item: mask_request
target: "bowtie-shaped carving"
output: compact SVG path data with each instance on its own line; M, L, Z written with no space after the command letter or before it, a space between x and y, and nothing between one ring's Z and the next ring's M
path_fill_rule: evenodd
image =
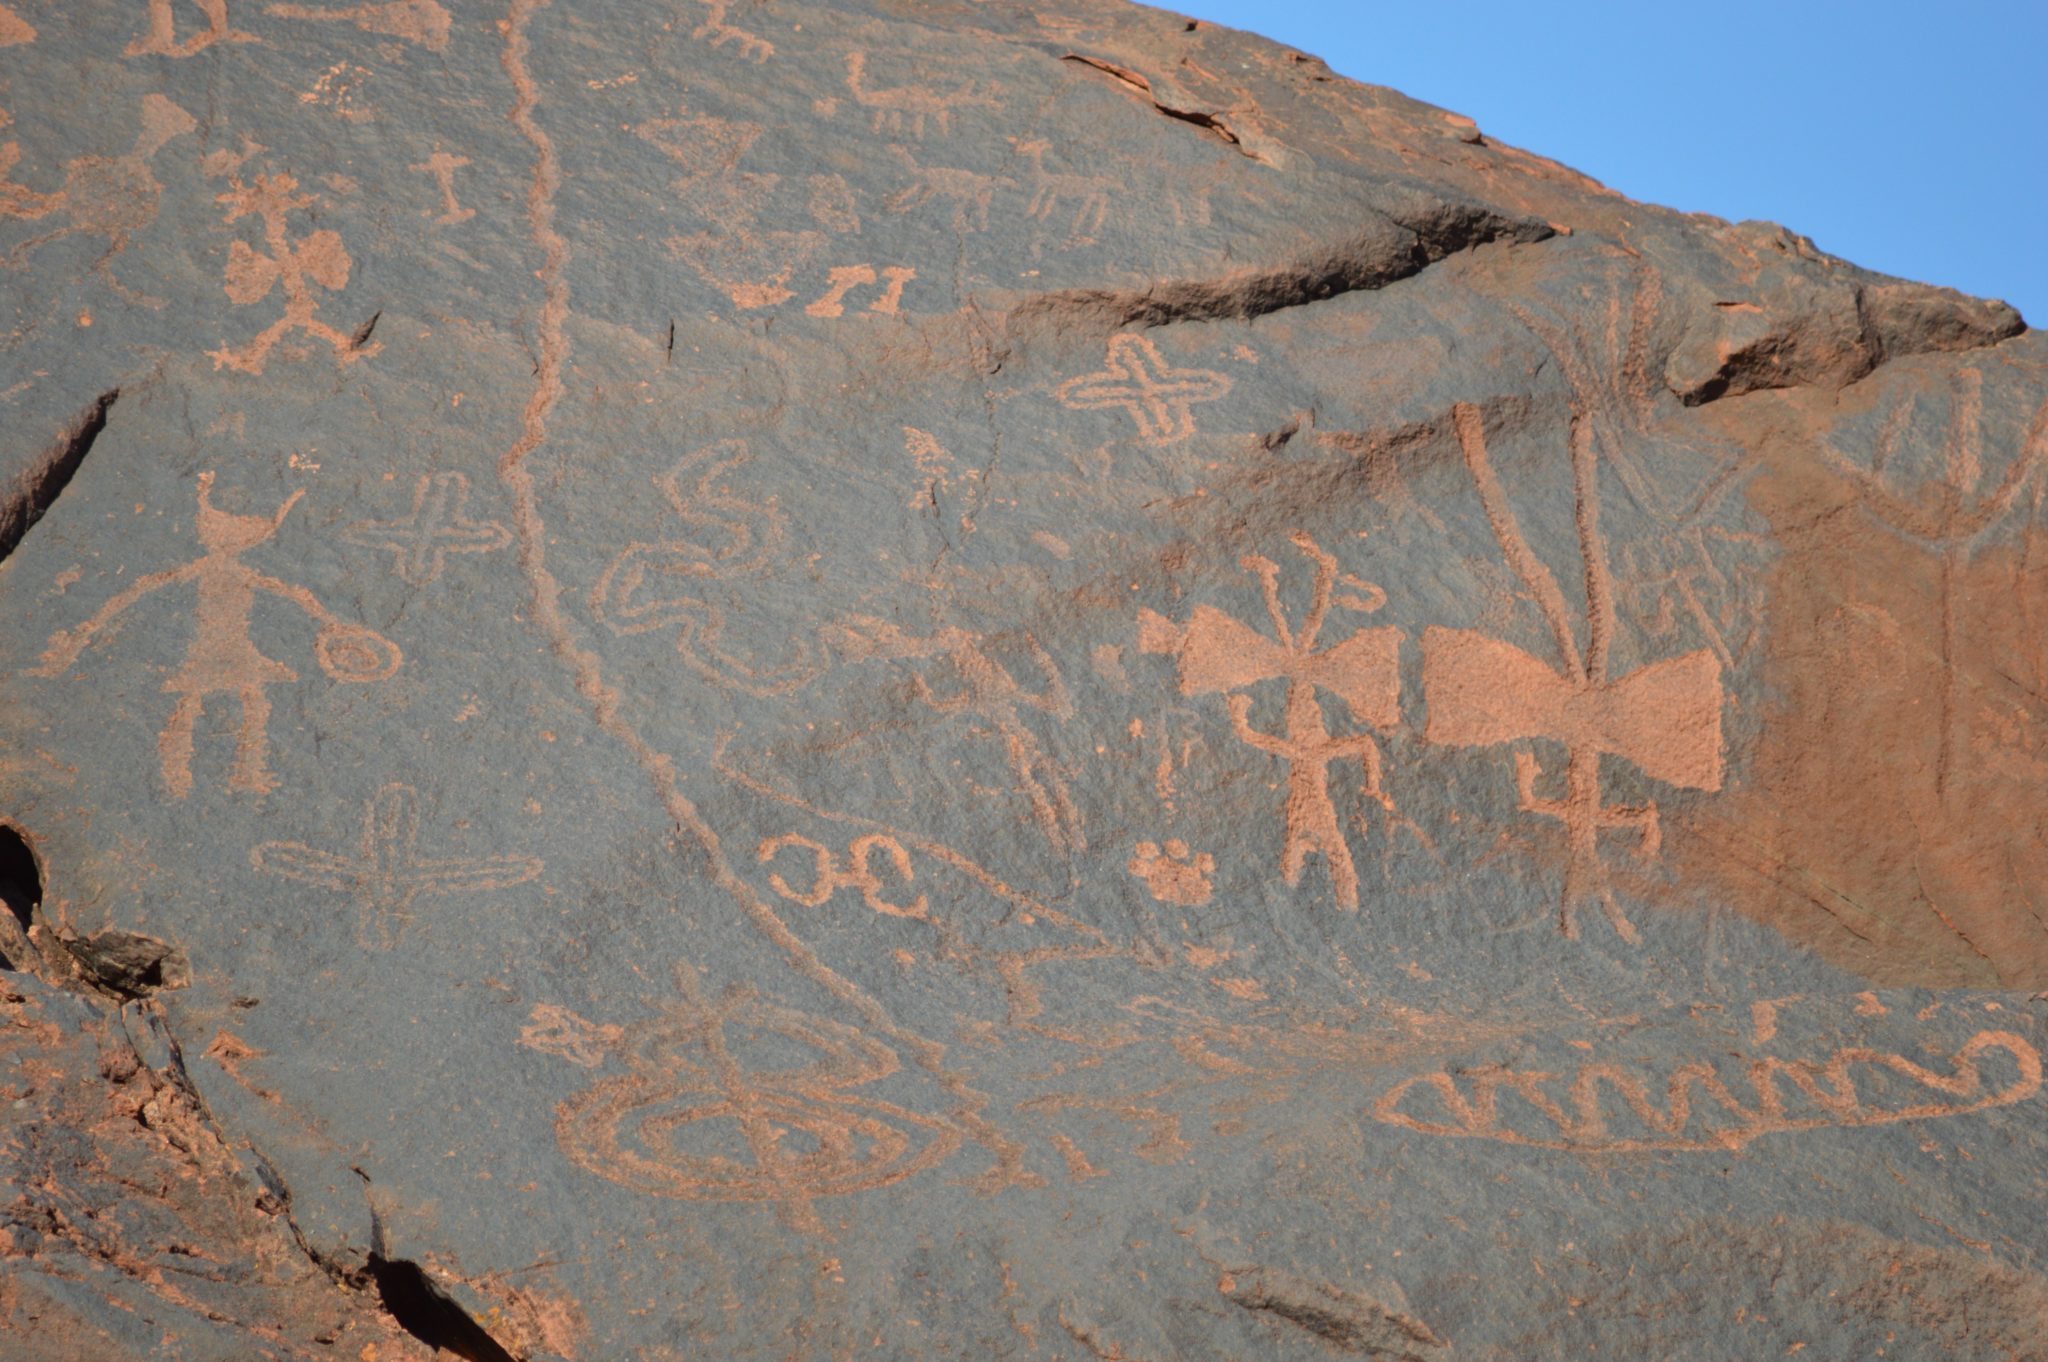
M1229 692L1277 677L1307 683L1341 698L1359 722L1385 730L1399 723L1399 650L1402 631L1393 627L1367 628L1320 652L1309 653L1287 648L1216 608L1197 605L1183 630L1152 611L1140 612L1140 644L1142 652L1176 652L1181 693L1189 695Z
M1434 627L1424 633L1423 685L1429 713L1424 736L1431 743L1465 747L1488 746L1531 738L1555 739L1573 752L1592 751L1623 757L1654 779L1681 788L1715 791L1722 782L1721 710L1723 697L1718 659L1706 648L1653 663L1617 680L1599 683L1576 682L1518 647L1473 631Z

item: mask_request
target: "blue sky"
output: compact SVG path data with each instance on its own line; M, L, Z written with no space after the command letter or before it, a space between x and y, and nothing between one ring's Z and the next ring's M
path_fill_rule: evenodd
M1441 5L1354 0L1168 0L1170 9L1252 31L1321 56L1338 71L1474 117L1487 135L1564 162L1635 198L1734 219L1769 218L1811 238L1823 249L1870 268L2009 301L2037 327L2048 321L2048 0L1862 0L1720 0L1715 5L1578 0L1545 6L1522 0L1473 0Z

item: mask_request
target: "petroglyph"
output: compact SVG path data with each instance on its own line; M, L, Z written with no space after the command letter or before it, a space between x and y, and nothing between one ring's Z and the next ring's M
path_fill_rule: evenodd
M853 289L878 282L875 270L870 264L832 268L828 275L829 286L825 293L805 307L806 313L814 317L831 318L843 315L845 298ZM915 269L906 267L886 267L879 276L884 287L880 295L868 305L867 311L882 315L897 315L905 286L916 274Z
M676 116L644 120L632 128L633 134L661 151L683 169L683 177L674 183L679 192L686 193L701 180L734 173L739 162L765 131L761 124L722 119L679 109Z
M903 428L905 440L905 452L913 462L922 481L919 489L911 498L908 504L912 509L937 505L937 495L940 490L950 487L955 470L953 457L930 432L907 426Z
M420 476L415 485L411 512L395 521L360 521L344 528L340 536L350 544L391 552L393 572L413 586L425 586L441 577L449 553L485 553L503 548L511 541L510 531L496 521L472 521L465 514L470 488L467 477L458 470Z
M679 194L688 196L707 180L735 174L739 162L766 130L761 124L723 119L679 109L676 116L644 120L631 129L634 135L656 147L683 169L683 176L673 183Z
M1076 1111L1103 1114L1140 1131L1146 1136L1134 1151L1144 1161L1162 1166L1178 1162L1194 1151L1181 1136L1179 1115L1131 1101L1079 1093L1053 1093L1018 1103L1017 1111L1046 1117ZM1071 1139L1063 1140L1055 1136L1049 1140L1061 1151L1075 1180L1084 1180L1096 1171Z
M296 671L261 654L251 638L251 613L258 593L271 594L296 606L319 625L314 654L322 671L338 682L374 682L393 676L402 660L398 647L375 631L334 617L308 590L265 575L241 562L241 556L272 537L304 491L295 491L270 518L215 510L210 501L214 472L199 473L195 533L207 552L183 567L145 575L111 598L84 624L54 633L32 674L53 678L71 667L99 633L148 594L175 584L191 581L197 592L193 634L182 666L161 687L179 698L159 739L162 779L174 800L190 794L195 726L210 695L233 694L241 706L235 760L228 783L230 789L260 793L274 789L276 781L267 769L268 686L298 680Z
M1126 869L1143 882L1156 901L1185 906L1199 906L1208 902L1212 894L1211 876L1215 869L1215 858L1208 853L1195 853L1181 839L1169 839L1163 845L1148 840L1137 843Z
M635 635L675 627L675 650L689 668L717 684L760 696L785 694L804 686L819 669L807 644L793 640L789 661L768 669L722 649L726 611L706 594L705 587L765 573L773 568L785 533L785 520L773 497L755 503L732 495L719 480L753 458L744 442L727 441L692 452L656 481L677 519L692 532L702 531L712 542L689 538L631 544L611 561L591 595L591 611L616 635Z
M696 0L707 11L705 21L693 28L690 37L704 41L714 50L731 45L742 59L764 64L776 51L773 43L727 22L731 5L730 0Z
M857 234L862 230L855 192L842 175L834 174L808 176L809 194L806 210L817 224L835 233Z
M691 266L703 281L725 293L734 306L744 311L775 306L796 296L787 283L823 246L826 238L814 231L722 231L673 237L665 243L673 254Z
M942 136L951 136L951 116L956 109L975 107L1000 109L1001 86L991 82L984 85L970 79L945 92L923 85L910 84L884 88L870 88L867 83L867 53L857 50L846 54L846 87L857 104L870 112L871 130L876 134L907 135L922 140L928 123Z
M249 215L261 218L267 254L259 254L242 239L232 242L223 285L233 305L249 307L278 290L284 298L284 315L243 346L210 351L216 369L225 367L252 374L262 374L273 348L294 330L327 342L341 366L376 355L382 344L343 333L319 320L314 290L339 291L347 285L353 263L337 232L322 228L294 242L286 223L290 213L314 206L314 197L296 193L298 181L289 174L255 176L253 184L244 184L239 175L231 176L231 189L217 198L229 209L224 221L230 225Z
M1607 754L1626 759L1652 778L1683 789L1718 790L1722 777L1721 713L1723 696L1719 659L1707 647L1645 666L1619 679L1609 677L1608 656L1614 630L1613 586L1598 528L1598 462L1591 423L1574 415L1570 438L1580 551L1586 585L1586 647L1581 651L1559 584L1523 536L1488 454L1482 414L1470 404L1459 404L1452 415L1464 458L1503 556L1546 617L1562 664L1554 668L1514 646L1475 631L1430 627L1423 636L1426 741L1455 747L1489 746L1535 738L1560 743L1568 752L1564 794L1556 799L1539 798L1535 783L1544 774L1533 751L1517 749L1515 763L1520 809L1564 824L1569 856L1558 925L1567 936L1577 935L1576 907L1597 897L1618 934L1633 942L1638 936L1614 897L1601 856L1598 834L1608 828L1634 829L1641 854L1654 857L1662 841L1656 805L1616 806L1603 802L1601 764Z
M536 1004L531 1011L528 1023L520 1030L519 1045L588 1068L599 1068L624 1037L624 1027L593 1023L566 1008L551 1004Z
M908 147L891 145L890 152L902 163L910 182L883 200L884 212L903 215L937 198L951 205L950 226L957 233L988 231L989 215L995 192L1013 185L1011 181L962 169L921 165Z
M797 296L790 281L822 251L828 238L819 231L769 230L759 223L781 180L777 174L742 174L737 166L765 130L761 125L679 111L676 116L645 120L631 128L635 135L661 150L684 171L673 183L679 202L712 225L706 230L667 237L665 248L743 311L777 306ZM818 224L834 234L857 234L861 224L851 189L840 176L811 176L808 209ZM814 317L842 316L845 298L854 289L877 281L874 265L853 265L830 268L825 290L805 307ZM884 269L885 290L867 310L893 316L914 268Z
M875 867L877 855L902 886L912 886L915 876L910 856L899 841L887 834L873 833L853 838L842 861L827 846L797 834L785 834L762 841L756 857L764 865L776 863L785 850L796 849L808 854L812 861L811 886L802 889L792 886L778 869L769 876L771 888L782 898L809 907L821 907L841 889L855 889L869 908L884 915L922 919L928 916L928 898L920 893L910 904L895 903L884 897L885 883Z
M1613 1063L1588 1063L1571 1075L1493 1067L1425 1074L1402 1081L1375 1101L1373 1113L1382 1122L1425 1133L1587 1153L1732 1150L1770 1134L1835 1127L1852 1128L1959 1115L2014 1104L2032 1097L2042 1086L2042 1060L2032 1043L2012 1032L1985 1030L1974 1035L1952 1055L1948 1074L1895 1053L1861 1046L1842 1047L1820 1062L1763 1057L1747 1061L1748 1095L1740 1095L1709 1061L1679 1065L1665 1081L1662 1107L1650 1094L1654 1078ZM1986 1085L1979 1061L2001 1053L2016 1071L2008 1081ZM1901 1097L1898 1078L1918 1086L1918 1094ZM1608 1105L1607 1091L1620 1099L1621 1109ZM1520 1099L1509 1107L1501 1103L1503 1093Z
M432 175L442 199L441 210L435 221L442 225L457 225L475 217L475 210L461 205L455 191L454 170L471 165L469 158L456 155L437 149L426 161L410 165L409 170ZM434 217L434 210L428 208L424 215Z
M338 117L351 122L368 122L374 120L377 113L361 93L373 76L367 68L344 61L333 64L317 78L312 87L298 96L300 103L309 106L325 106Z
M767 1002L750 988L733 986L715 1001L705 998L693 968L677 967L680 998L655 1019L629 1027L616 1048L629 1072L600 1082L557 1106L558 1145L572 1162L590 1173L642 1193L691 1200L776 1203L792 1227L815 1233L823 1231L812 1201L890 1185L938 1164L957 1150L962 1136L949 1122L853 1092L888 1078L901 1067L896 1051L854 1027ZM770 1037L770 1051L785 1054L792 1043L818 1056L802 1067L757 1067L748 1061L752 1048ZM733 1157L715 1136L718 1127L736 1127L747 1157ZM705 1135L701 1149L685 1146L685 1136Z
M828 822L867 830L884 840L865 845L894 859L887 849L891 844L916 853L923 864L935 864L953 871L1005 905L1002 918L1032 929L1041 924L1066 938L1062 944L1037 945L1022 950L970 948L955 927L919 896L927 911L919 919L935 929L942 954L962 963L991 962L1004 984L1009 1025L1071 1042L1075 1037L1040 1025L1036 1020L1045 1010L1041 988L1029 973L1033 968L1059 961L1076 962L1099 960L1126 953L1098 928L1076 919L1052 904L1017 889L951 846L867 816L823 807L734 764L728 757L729 735L722 735L713 748L713 768L721 775L759 795ZM808 848L817 844L799 837L781 845ZM849 858L858 865L869 852ZM834 860L834 876L845 874Z
M408 785L393 782L382 787L364 807L361 835L352 853L323 852L297 842L271 841L253 848L249 861L256 870L352 895L358 912L357 942L369 950L394 949L412 923L414 902L421 896L445 896L503 890L538 878L544 867L539 859L518 854L468 858L421 856L417 848L420 819L418 792Z
M547 443L574 350L569 328L571 242L555 228L555 195L562 169L557 145L538 115L542 87L530 68L530 23L543 6L535 0L513 0L504 25L501 64L515 92L511 123L533 151L533 169L526 200L529 235L543 262L537 272L544 298L536 326L538 344L531 395L522 410L520 430L498 459L499 476L513 503L512 525L518 540L517 563L530 589L528 617L572 675L594 725L630 752L683 840L701 849L718 891L747 925L801 978L826 991L874 1034L885 1038L942 1096L952 1129L986 1147L995 1163L977 1182L990 1190L1034 1181L1022 1167L1023 1149L981 1115L990 1100L947 1062L946 1046L900 1022L866 988L834 969L797 936L731 864L714 829L684 788L672 760L652 746L612 696L601 658L588 647L563 604L565 592L546 562L551 538L542 513L543 499L528 460Z
M0 4L0 47L30 44L36 40L37 30L8 6Z
M1259 577L1274 638L1269 638L1212 606L1196 606L1183 627L1148 609L1139 613L1140 650L1176 658L1181 695L1225 694L1233 731L1242 742L1288 762L1282 873L1289 887L1298 886L1308 855L1321 854L1330 872L1338 904L1349 911L1359 907L1358 881L1353 858L1329 790L1328 769L1332 762L1356 758L1363 767L1365 793L1394 817L1394 804L1382 787L1382 752L1369 732L1336 737L1329 732L1318 690L1339 697L1355 721L1385 731L1399 726L1401 629L1390 627L1357 629L1342 641L1318 652L1316 645L1332 606L1364 614L1378 611L1387 599L1381 589L1346 572L1304 532L1295 532L1291 542L1316 568L1311 604L1298 629L1290 625L1279 598L1279 564L1257 555L1244 558L1240 566ZM1258 732L1249 723L1251 697L1241 692L1266 680L1286 679L1284 732L1278 736Z
M0 146L0 216L35 220L62 213L68 225L36 235L14 247L5 259L9 268L18 267L36 248L78 233L102 237L109 243L92 267L116 293L129 301L159 309L165 300L131 292L114 276L111 265L139 232L157 220L163 187L151 169L151 160L168 142L196 131L197 123L184 109L161 95L149 94L142 99L139 133L131 150L117 157L85 156L68 161L63 188L49 195L38 194L7 179L21 152L13 140Z
M1068 855L1087 849L1080 816L1072 800L1064 774L1022 717L1021 709L1033 709L1060 723L1073 717L1073 706L1055 662L1032 637L1023 642L1045 681L1042 692L1028 693L1006 667L989 655L980 636L956 627L945 627L928 636L915 636L878 617L856 616L844 622L835 632L840 652L848 661L885 660L928 661L945 665L953 673L959 688L945 695L934 689L924 670L912 669L911 682L919 701L940 714L980 720L992 726L1001 743L1017 789L1027 802L1035 825L1055 851Z
M434 52L441 52L449 46L452 16L437 0L387 0L382 3L364 3L352 6L329 6L294 4L270 4L264 11L267 16L327 23L350 23L364 32L400 38L420 45Z
M144 35L131 42L123 53L129 57L156 55L177 58L191 57L220 41L239 42L257 41L256 35L234 29L230 25L227 0L190 0L206 21L206 28L180 42L176 36L175 0L147 0L147 27Z
M1068 235L1062 247L1079 247L1095 244L1113 201L1127 192L1127 185L1109 177L1048 170L1043 160L1052 145L1041 138L1014 141L1016 152L1028 161L1032 194L1026 209L1026 217L1051 221L1064 203L1073 207L1068 223Z
M1072 410L1123 409L1135 422L1141 442L1159 446L1186 439L1197 433L1194 405L1219 400L1231 392L1232 380L1216 371L1172 368L1149 338L1137 333L1121 333L1109 339L1104 370L1067 380L1056 389L1057 400Z
M1895 491L1886 467L1914 412L1911 397L1896 402L1876 439L1869 467L1851 460L1826 441L1820 447L1829 464L1852 483L1857 503L1867 516L1901 538L1936 555L1939 563L1942 693L1935 783L1938 796L1946 797L1957 748L1959 674L1962 669L1957 595L1959 583L1967 576L1977 539L2004 518L2048 459L2048 403L2037 410L2021 448L1994 485L1986 487L1982 429L1982 372L1970 368L1954 375L1949 426L1943 442L1943 476L1930 506Z

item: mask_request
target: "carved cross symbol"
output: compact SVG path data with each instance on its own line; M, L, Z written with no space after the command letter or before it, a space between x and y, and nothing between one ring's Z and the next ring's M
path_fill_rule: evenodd
M251 850L252 867L288 879L354 894L360 914L358 939L367 949L394 948L410 920L412 906L417 896L481 892L506 888L538 878L544 866L537 858L516 855L472 858L424 857L417 853L419 816L417 792L410 786L394 783L385 785L364 807L362 833L352 855L320 851L295 842L269 841Z
M422 587L441 576L448 553L480 553L498 550L511 541L510 532L497 521L472 521L464 514L470 486L462 472L450 471L421 476L416 483L411 513L394 521L360 521L343 529L342 538L352 545L389 551L393 556L393 569L405 582Z
M437 149L426 161L408 166L410 170L432 175L442 199L442 211L435 220L442 225L457 225L475 216L475 209L461 206L455 190L454 171L471 164L470 159ZM433 216L432 209L426 215Z
M1137 424L1140 439L1147 444L1168 444L1196 434L1192 405L1217 400L1227 395L1233 384L1228 376L1214 371L1172 368L1150 339L1135 333L1122 333L1109 339L1105 370L1066 381L1055 392L1062 404L1076 411L1122 407Z

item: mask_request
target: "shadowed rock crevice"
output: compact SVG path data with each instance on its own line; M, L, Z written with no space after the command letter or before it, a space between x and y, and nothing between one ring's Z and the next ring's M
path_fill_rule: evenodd
M1453 254L1491 243L1529 244L1558 235L1550 224L1504 216L1478 205L1442 203L1403 219L1383 214L1357 236L1305 254L1280 267L1252 267L1214 279L1165 279L1141 289L1075 289L1042 294L1015 307L1008 317L1013 332L1043 326L1107 331L1160 326L1183 321L1250 320L1357 291L1376 290L1412 277Z
M1194 126L1237 148L1245 156L1269 165L1274 163L1256 148L1246 145L1237 132L1230 127L1222 114L1202 110L1169 101L1161 96L1150 79L1141 74L1099 58L1076 53L1066 53L1061 60L1075 63L1103 72L1142 95L1160 115Z
M110 388L80 410L40 458L33 460L0 495L0 563L9 557L27 533L50 509L80 468L106 424L109 411L120 395L120 388Z
M0 909L0 968L32 972L39 961L29 934L35 923L43 897L44 881L42 868L33 850L19 830L10 824L0 822Z
M1667 372L1671 389L1688 408L1755 391L1810 386L1840 388L1861 380L1891 360L1920 354L1965 352L1994 346L2029 330L2018 312L2005 303L1968 297L1950 290L1912 283L1859 283L1802 291L1793 299L1767 297L1764 304L1723 304L1718 327L1696 329L1678 349Z
M467 1362L523 1362L519 1357L502 1346L457 1303L447 1295L418 1263L403 1259L391 1259L374 1252L368 1258L365 1276L375 1288L385 1310L402 1329L429 1347Z
M185 952L175 945L147 935L108 928L81 939L66 939L64 944L90 981L125 1001L147 997L163 989L184 987L190 982L190 962Z

